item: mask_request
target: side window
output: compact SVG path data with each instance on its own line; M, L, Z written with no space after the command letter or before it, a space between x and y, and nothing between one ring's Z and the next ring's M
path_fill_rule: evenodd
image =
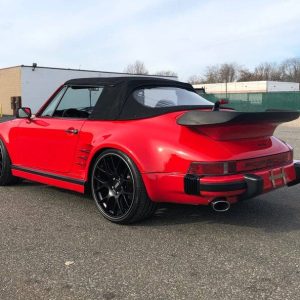
M103 87L90 87L73 86L68 87L66 91L58 105L53 115L53 116L69 118L88 118L100 96L103 90Z
M101 94L103 90L103 87L86 87L75 86L71 87L65 87L61 89L51 102L45 109L40 116L47 116L69 118L88 118L91 113Z
M65 92L67 88L68 87L63 87L56 95L50 103L45 109L42 113L41 116L53 117L52 116L57 106Z

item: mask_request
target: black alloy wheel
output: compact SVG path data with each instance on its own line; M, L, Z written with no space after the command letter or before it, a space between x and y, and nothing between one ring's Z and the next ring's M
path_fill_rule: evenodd
M20 180L20 178L13 176L11 172L11 161L9 155L3 142L0 139L0 186L3 186L18 183Z
M156 204L150 200L148 197L138 169L129 157L123 153L117 150L106 150L98 156L92 170L91 179L91 186L93 197L97 207L103 216L113 222L125 224L132 223L150 216L156 210Z
M3 151L1 145L0 147L0 178L2 176L3 172Z

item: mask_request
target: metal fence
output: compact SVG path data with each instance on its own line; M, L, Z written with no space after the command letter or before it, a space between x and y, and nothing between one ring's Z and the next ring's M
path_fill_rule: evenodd
M268 109L275 109L296 110L300 111L300 92L272 92L270 93L244 93L236 94L238 93L218 94L200 94L205 98L210 101L215 102L220 99L225 99L229 100L229 104L225 106L231 107L239 111L253 111L251 112L260 111L264 111Z

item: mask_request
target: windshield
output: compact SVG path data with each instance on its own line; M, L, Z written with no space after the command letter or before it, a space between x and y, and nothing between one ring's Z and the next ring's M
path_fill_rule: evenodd
M212 106L213 104L196 93L182 88L174 87L155 87L151 88L146 88L138 89L133 92L133 97L141 104L146 106L155 108L164 107L185 106L189 106L193 105L198 106Z

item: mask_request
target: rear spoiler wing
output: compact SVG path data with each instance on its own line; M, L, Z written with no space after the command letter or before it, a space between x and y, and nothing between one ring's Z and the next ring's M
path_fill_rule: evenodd
M207 111L193 110L187 112L180 116L177 120L177 124L185 126L199 126L223 124L229 125L266 123L270 123L278 125L285 122L289 122L295 120L300 116L300 112L294 111L278 111L278 110L262 112L247 112L225 111Z

